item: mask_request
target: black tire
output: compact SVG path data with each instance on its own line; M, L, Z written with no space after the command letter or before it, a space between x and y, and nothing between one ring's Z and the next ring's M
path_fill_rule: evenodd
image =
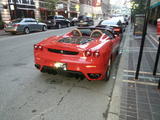
M47 31L47 27L45 26L43 26L42 29L42 31Z
M11 32L12 35L16 35L16 32Z
M117 55L119 55L120 47L120 45L117 49L116 54Z
M108 63L107 70L105 76L104 81L108 81L110 78L112 66L112 59L110 58Z
M25 34L29 34L30 32L29 28L27 26L25 29L24 27L24 32Z
M60 24L58 24L58 29L61 29L62 27L62 25Z

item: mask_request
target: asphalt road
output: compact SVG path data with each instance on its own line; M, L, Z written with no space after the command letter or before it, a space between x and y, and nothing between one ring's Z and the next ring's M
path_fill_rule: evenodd
M0 99L0 120L105 120L107 116L107 112L114 83L116 71L116 61L112 70L112 74L111 78L108 82L102 81L89 81L85 79L83 80L68 77L60 75L50 75L45 73L41 73L34 67L33 54L33 45L38 42L50 36L55 35L61 35L73 29L74 27L57 30L51 30L44 32L33 33L28 35L13 35L15 36L8 35L1 37L0 35Z

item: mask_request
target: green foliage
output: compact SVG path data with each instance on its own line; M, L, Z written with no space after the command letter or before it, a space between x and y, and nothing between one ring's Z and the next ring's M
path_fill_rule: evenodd
M55 9L56 5L59 1L60 0L46 0L47 3L46 6L49 10L53 11Z
M146 9L146 4L147 0L131 0L132 4L132 8L131 9L132 15L139 14L144 14Z

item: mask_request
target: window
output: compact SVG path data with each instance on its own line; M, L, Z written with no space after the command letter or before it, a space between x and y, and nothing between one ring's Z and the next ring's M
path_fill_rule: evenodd
M100 25L116 25L116 22L112 20L105 20L101 22Z
M31 22L37 22L35 19L31 19Z
M62 16L58 16L57 19L64 19L64 17Z
M11 22L13 23L18 23L22 21L22 19L16 19Z

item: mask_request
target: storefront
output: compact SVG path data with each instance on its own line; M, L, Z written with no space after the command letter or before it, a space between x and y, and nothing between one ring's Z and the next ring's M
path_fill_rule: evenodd
M9 0L9 9L11 17L11 19L22 18L24 17L35 18L34 9L35 11L35 4L33 0L17 0L17 2L14 2L14 0Z
M160 17L160 11L159 13L160 9L160 0L151 0L151 3L150 10L151 8L150 13L150 18L149 22L152 24L156 25L158 17L159 19Z
M59 1L57 5L55 6L55 10L49 10L47 7L47 2L43 0L40 0L39 3L39 10L41 18L42 21L47 19L47 16L54 15L62 15L66 18L70 18L77 17L79 13L79 3L76 1L72 1L68 2L67 0L63 0Z

